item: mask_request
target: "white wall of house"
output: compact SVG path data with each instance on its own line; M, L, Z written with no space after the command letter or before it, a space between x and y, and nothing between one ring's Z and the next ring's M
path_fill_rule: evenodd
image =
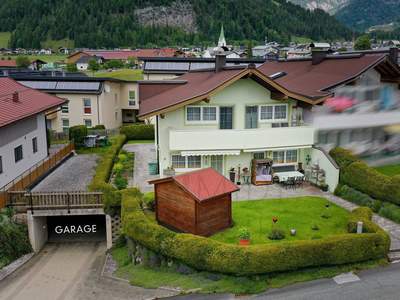
M340 170L336 164L331 160L325 152L319 149L313 148L312 149L311 155L312 161L311 159L311 164L317 164L321 169L325 171L326 177L325 181L327 185L328 184L330 193L331 192L335 192L334 191L337 186L339 182L339 176Z
M172 155L193 151L214 151L219 152L236 151L236 153L228 154L223 154L223 172L226 176L231 167L250 167L251 160L256 152L264 152L266 158L270 153L271 148L280 149L298 149L303 149L311 146L314 142L314 129L304 126L296 127L272 128L272 123L290 123L296 100L272 100L270 91L251 79L241 79L210 97L209 103L201 102L189 106L217 107L217 120L212 122L188 122L186 116L188 107L183 107L171 112L165 113L163 118L158 117L159 123L159 159L161 176L164 169L172 166ZM282 105L287 105L287 116L285 120L266 121L260 119L260 108L263 104L267 106ZM219 109L224 106L233 107L233 129L219 129ZM257 106L259 111L257 128L245 129L246 106ZM211 155L202 154L201 167L211 166ZM304 156L302 150L298 150L298 160L289 164L296 165ZM185 168L175 168L176 173L193 170L189 166Z
M0 128L0 154L2 165L2 173L0 173L0 188L7 184L36 164L47 157L47 149L46 134L45 117L43 113L36 116L16 122L16 123ZM19 146L22 146L23 158L17 162L15 160L15 156L14 149ZM32 139L37 138L37 152L34 154Z
M88 68L88 63L77 63L76 65L78 70L86 71Z
M178 77L178 75L167 73L162 74L162 73L157 74L149 73L145 73L144 75L144 79L147 80L169 80L174 79Z
M123 83L109 82L105 82L103 89L100 94L73 94L75 93L67 94L57 94L58 97L70 100L67 106L68 109L61 110L47 117L51 120L51 129L61 133L68 122L70 128L71 127L77 125L91 124L92 127L100 124L104 125L107 129L114 129L120 127L123 121L122 115L122 110L136 112L139 108L137 83L131 82ZM91 108L91 112L86 114L84 107L84 99L90 100ZM134 103L129 101L129 91L135 91L135 95L136 97Z

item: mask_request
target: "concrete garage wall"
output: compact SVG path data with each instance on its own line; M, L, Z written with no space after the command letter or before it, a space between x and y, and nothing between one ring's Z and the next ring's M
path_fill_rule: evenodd
M35 252L39 252L48 240L47 217L45 216L36 216L32 215L32 213L28 211L27 215L28 227L29 237L33 251Z
M107 249L111 248L113 243L112 218L104 213L103 209L73 209L69 212L66 210L36 210L33 215L29 210L27 214L28 218L28 225L29 237L32 247L35 252L39 252L45 244L49 239L48 227L48 222L51 217L52 221L49 224L54 226L54 221L58 217L60 217L60 225L65 224L65 218L77 216L104 216L105 235L104 238L107 242ZM73 239L66 238L65 241L73 241ZM89 237L87 241L92 241ZM62 238L58 240L62 242Z

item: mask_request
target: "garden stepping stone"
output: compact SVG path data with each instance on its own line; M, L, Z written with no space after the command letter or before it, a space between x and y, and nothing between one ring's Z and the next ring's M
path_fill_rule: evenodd
M333 279L338 285L348 283L359 281L360 281L360 278L352 272L348 272L350 273L345 273L338 275L334 277L333 278Z

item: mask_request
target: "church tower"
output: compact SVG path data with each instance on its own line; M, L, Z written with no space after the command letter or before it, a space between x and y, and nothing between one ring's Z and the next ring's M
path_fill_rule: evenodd
M226 47L226 42L224 34L224 30L223 25L221 25L221 29L219 38L218 43L218 47Z

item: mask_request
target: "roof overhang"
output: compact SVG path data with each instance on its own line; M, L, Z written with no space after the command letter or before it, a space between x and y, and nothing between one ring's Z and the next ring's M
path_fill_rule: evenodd
M325 96L315 98L311 98L288 90L255 68L244 68L241 72L230 78L216 87L199 95L184 100L177 103L139 115L139 119L143 120L151 117L173 111L181 107L203 101L207 100L222 90L234 83L240 79L247 77L254 79L258 82L263 84L263 86L273 91L281 93L293 99L305 102L312 105L317 104L324 101L332 95L330 93Z

